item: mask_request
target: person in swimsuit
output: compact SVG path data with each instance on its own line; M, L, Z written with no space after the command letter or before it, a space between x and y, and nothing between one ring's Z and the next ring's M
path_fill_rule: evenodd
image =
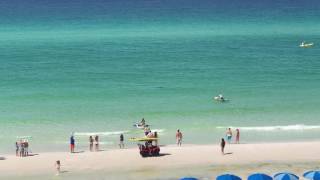
M19 156L19 144L16 140L15 147L16 145L16 156Z
M74 153L75 145L75 140L73 135L71 135L70 140L70 152L73 153Z
M183 136L179 129L178 128L176 135L176 139L178 147L179 146L181 146L182 142L182 138Z
M231 128L228 128L226 132L226 135L228 143L230 144L231 142L232 137L232 133Z
M123 134L120 134L120 141L119 146L121 148L119 149L124 148L124 138Z
M93 150L93 146L94 140L92 136L90 136L89 139L89 148L92 153Z
M239 129L236 129L236 143L239 144L240 138L240 133Z
M145 119L143 117L140 123L140 126L145 126Z
M97 134L95 137L95 151L99 151L99 137Z

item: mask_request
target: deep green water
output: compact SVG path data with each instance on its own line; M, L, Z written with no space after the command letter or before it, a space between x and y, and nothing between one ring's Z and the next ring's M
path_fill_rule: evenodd
M174 138L176 129L182 129L185 143L217 143L224 133L226 127L240 127L243 142L317 140L320 129L319 114L320 100L320 50L318 45L320 41L319 4L316 0L305 3L298 1L283 2L255 3L246 0L244 6L234 0L227 4L214 1L195 2L190 0L185 2L139 1L131 3L124 1L111 2L94 1L90 3L79 1L34 2L30 5L17 0L10 3L1 2L0 55L0 152L14 151L14 142L21 136L30 136L32 151L66 151L70 132L76 132L76 139L81 149L86 149L88 135L100 134L105 148L116 147L119 133L124 132L126 137L140 136L141 132L131 126L143 117L160 133L162 144L171 144L175 142ZM218 103L211 100L214 96L221 93L230 101L226 103ZM306 49L298 48L302 40L316 43L314 47Z

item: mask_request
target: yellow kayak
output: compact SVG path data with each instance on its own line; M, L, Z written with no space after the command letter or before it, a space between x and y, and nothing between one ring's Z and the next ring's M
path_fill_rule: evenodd
M154 141L159 139L157 138L153 138L143 137L141 138L129 138L130 141Z

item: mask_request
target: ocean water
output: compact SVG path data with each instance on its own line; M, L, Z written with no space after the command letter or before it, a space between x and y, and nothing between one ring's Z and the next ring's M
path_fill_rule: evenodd
M103 148L116 148L120 132L125 134L125 138L142 136L142 132L132 126L143 117L154 130L159 131L161 144L175 144L175 131L180 128L184 136L184 143L200 144L217 143L224 135L226 127L240 128L242 142L295 141L319 140L320 124L319 118L320 96L320 45L320 2L316 0L305 1L291 0L275 1L233 0L226 2L214 0L177 0L173 1L149 0L128 1L124 0L64 1L15 0L0 2L0 153L14 152L14 142L26 136L30 141L32 151L68 151L68 139L71 133L75 133L78 149L86 149L89 135L99 134ZM229 101L225 103L217 103L211 98L222 93ZM299 48L301 41L314 42L314 48ZM129 146L135 146L134 142L125 142Z

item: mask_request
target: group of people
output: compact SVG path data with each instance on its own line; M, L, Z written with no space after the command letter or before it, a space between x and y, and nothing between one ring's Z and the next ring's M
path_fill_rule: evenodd
M29 143L27 139L22 140L22 139L18 141L17 140L15 144L16 148L16 156L25 157L29 155Z
M99 137L100 136L96 135L93 137L94 136L89 136L89 149L91 152L94 151L99 151ZM70 152L73 153L75 152L75 140L74 135L71 135L70 140ZM124 148L124 136L125 135L121 134L120 135L119 145L120 149ZM157 134L154 135L157 136Z
M226 131L226 135L227 141L230 145L231 144L233 135L231 128L228 128ZM236 133L235 144L239 144L240 142L240 130L238 129L236 129ZM220 147L221 145L221 151L223 155L225 154L224 150L226 143L226 142L223 137L221 140Z
M99 151L99 136L97 135L93 138L91 135L89 138L89 149L91 152L94 151ZM92 148L95 147L94 149Z
M233 134L231 128L229 128L226 130L226 134L227 142L230 144L232 141ZM238 144L239 144L240 138L240 130L238 129L236 129L236 134L235 143Z

